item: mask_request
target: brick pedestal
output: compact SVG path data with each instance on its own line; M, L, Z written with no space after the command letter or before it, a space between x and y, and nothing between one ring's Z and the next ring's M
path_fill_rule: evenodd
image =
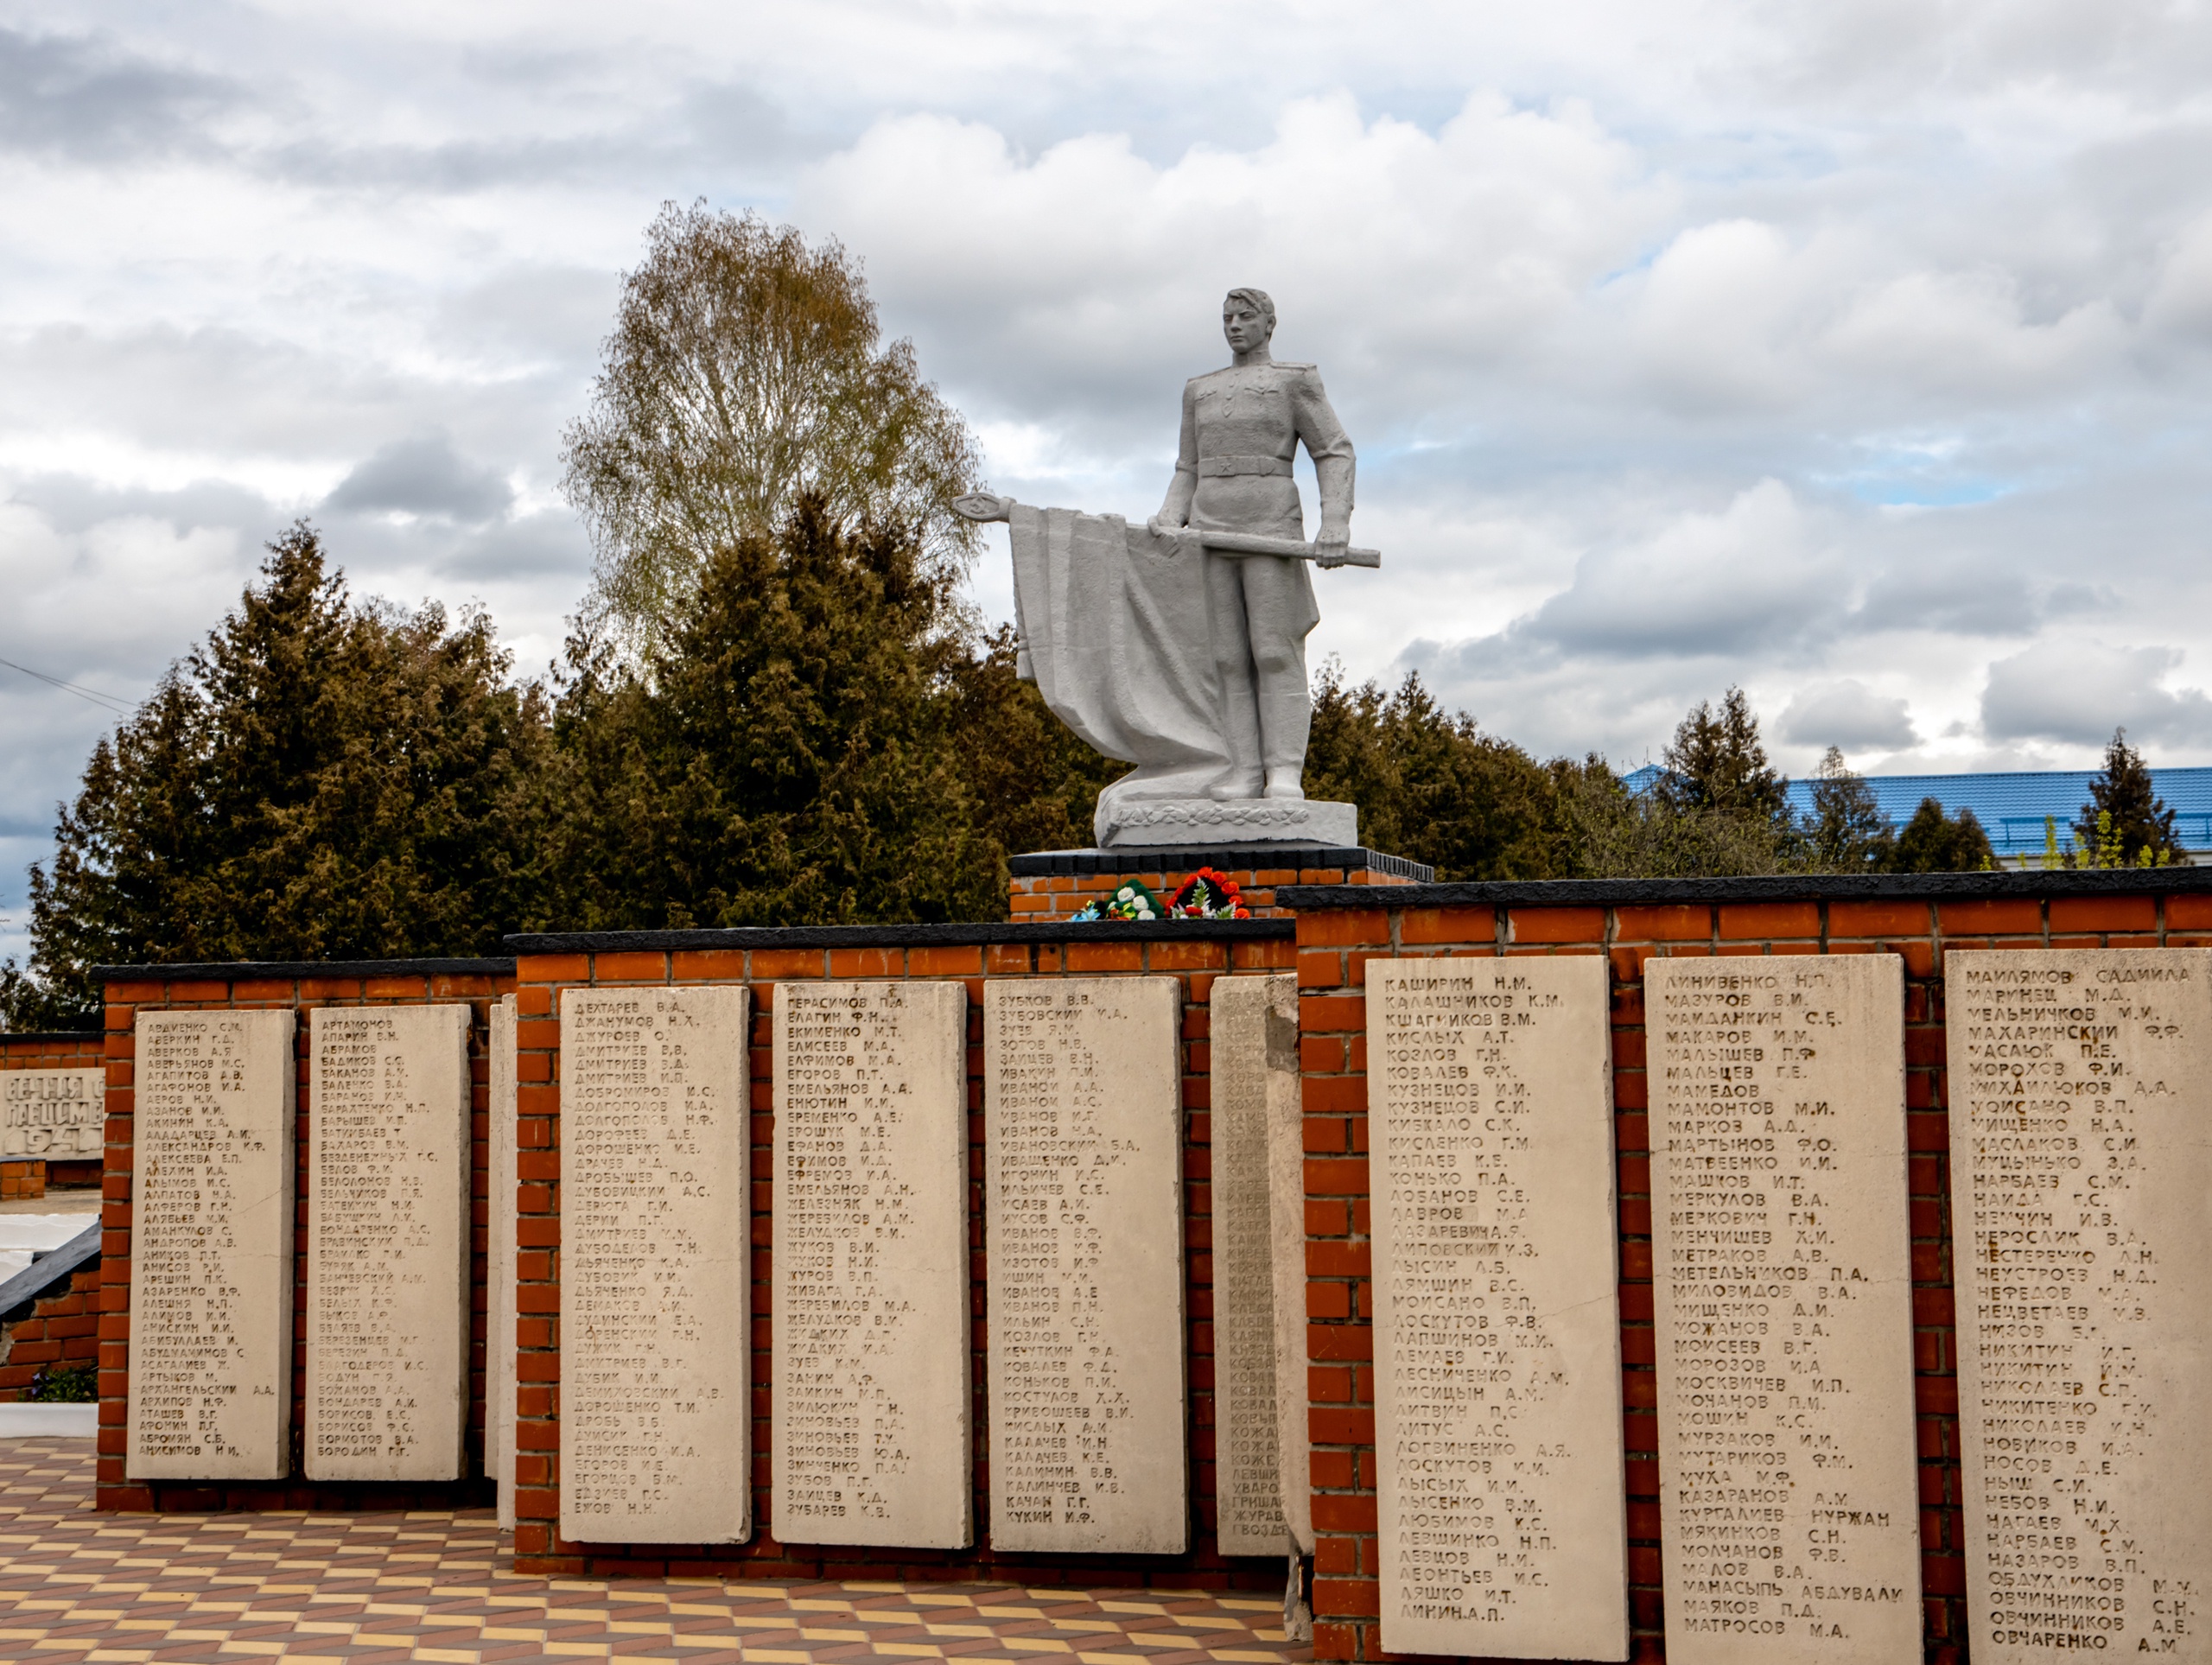
M1010 917L1016 923L1046 924L1066 919L1094 900L1139 879L1164 901L1193 872L1208 866L1236 881L1255 918L1288 917L1274 902L1275 887L1293 885L1397 886L1432 882L1435 870L1423 864L1361 847L1275 846L1181 848L1085 849L1029 853L1011 857Z

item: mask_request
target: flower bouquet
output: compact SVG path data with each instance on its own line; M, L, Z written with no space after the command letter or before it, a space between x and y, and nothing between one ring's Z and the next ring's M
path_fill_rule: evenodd
M1180 918L1247 918L1252 916L1236 880L1210 867L1201 867L1175 890L1166 907L1167 917Z

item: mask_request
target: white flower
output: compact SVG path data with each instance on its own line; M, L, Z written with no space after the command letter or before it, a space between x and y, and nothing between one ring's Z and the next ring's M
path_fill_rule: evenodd
M1116 900L1128 901L1134 898L1135 893L1133 887L1123 886L1116 893Z
M1149 906L1140 904L1137 912L1137 918L1141 919L1150 919L1154 917L1153 912Z

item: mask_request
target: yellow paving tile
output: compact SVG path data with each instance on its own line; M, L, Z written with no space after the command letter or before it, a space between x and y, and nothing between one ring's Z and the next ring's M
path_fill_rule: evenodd
M1164 1649L1208 1651L1222 1665L1305 1665L1309 1649L1252 1650L1282 1640L1276 1600L1160 1589L1104 1592L980 1583L963 1586L703 1578L610 1580L518 1575L485 1511L419 1511L405 1515L103 1516L92 1511L91 1442L47 1440L0 1448L0 1659L152 1665L174 1648L257 1665L344 1665L360 1650L385 1649L441 1665L501 1665L486 1656L514 1649L533 1660L607 1659L725 1649L762 1665L818 1665L799 1643L901 1661L933 1662L957 1652L956 1665L1017 1665L1058 1656L1067 1665L1143 1665ZM931 1639L869 1641L899 1629ZM983 1640L1003 1652L958 1653ZM56 1634L97 1624L99 1635Z

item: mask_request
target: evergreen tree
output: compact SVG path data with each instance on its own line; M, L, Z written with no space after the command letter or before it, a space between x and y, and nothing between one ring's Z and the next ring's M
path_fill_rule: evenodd
M1702 701L1686 715L1662 757L1665 772L1657 788L1662 798L1676 809L1708 809L1785 826L1790 817L1787 798L1788 779L1769 766L1756 718L1741 688L1727 689L1718 713Z
M497 954L502 936L520 927L531 894L547 716L535 689L513 687L488 617L469 613L453 628L435 605L416 612L349 600L342 575L327 569L318 534L301 522L270 546L259 581L203 645L171 669L140 710L96 746L74 801L60 810L52 867L30 870L32 965L0 990L11 1026L35 1026L99 1005L88 968L102 963Z
M1360 809L1363 840L1370 846L1432 865L1441 880L1563 877L1573 873L1573 829L1562 782L1578 777L1582 765L1540 765L1520 747L1482 733L1471 715L1446 714L1413 672L1389 695L1373 681L1348 690L1333 664L1318 677L1304 784L1310 797L1351 801Z
M817 497L805 496L775 538L747 535L708 559L697 585L635 671L579 640L560 715L562 818L547 867L563 880L563 916L575 928L600 929L924 921L1003 917L1007 881L1001 848L979 828L957 744L963 650L943 628L951 580L925 569L918 539L895 528L848 531ZM1003 720L1006 702L981 702Z
M1973 810L1962 807L1955 817L1948 817L1939 799L1926 797L1904 829L1897 833L1895 846L1883 870L1896 873L1974 872L1994 867L1994 850Z
M1893 855L1897 833L1864 777L1850 770L1840 748L1829 747L1815 772L1812 786L1812 809L1801 832L1806 864L1813 870L1843 873L1884 871Z
M2175 811L2155 795L2152 775L2139 752L2126 743L2124 728L2117 728L2106 750L2103 770L2088 782L2090 798L2073 826L2077 847L2083 851L2104 851L2117 846L2118 865L2149 865L2180 855L2183 848L2175 829Z

